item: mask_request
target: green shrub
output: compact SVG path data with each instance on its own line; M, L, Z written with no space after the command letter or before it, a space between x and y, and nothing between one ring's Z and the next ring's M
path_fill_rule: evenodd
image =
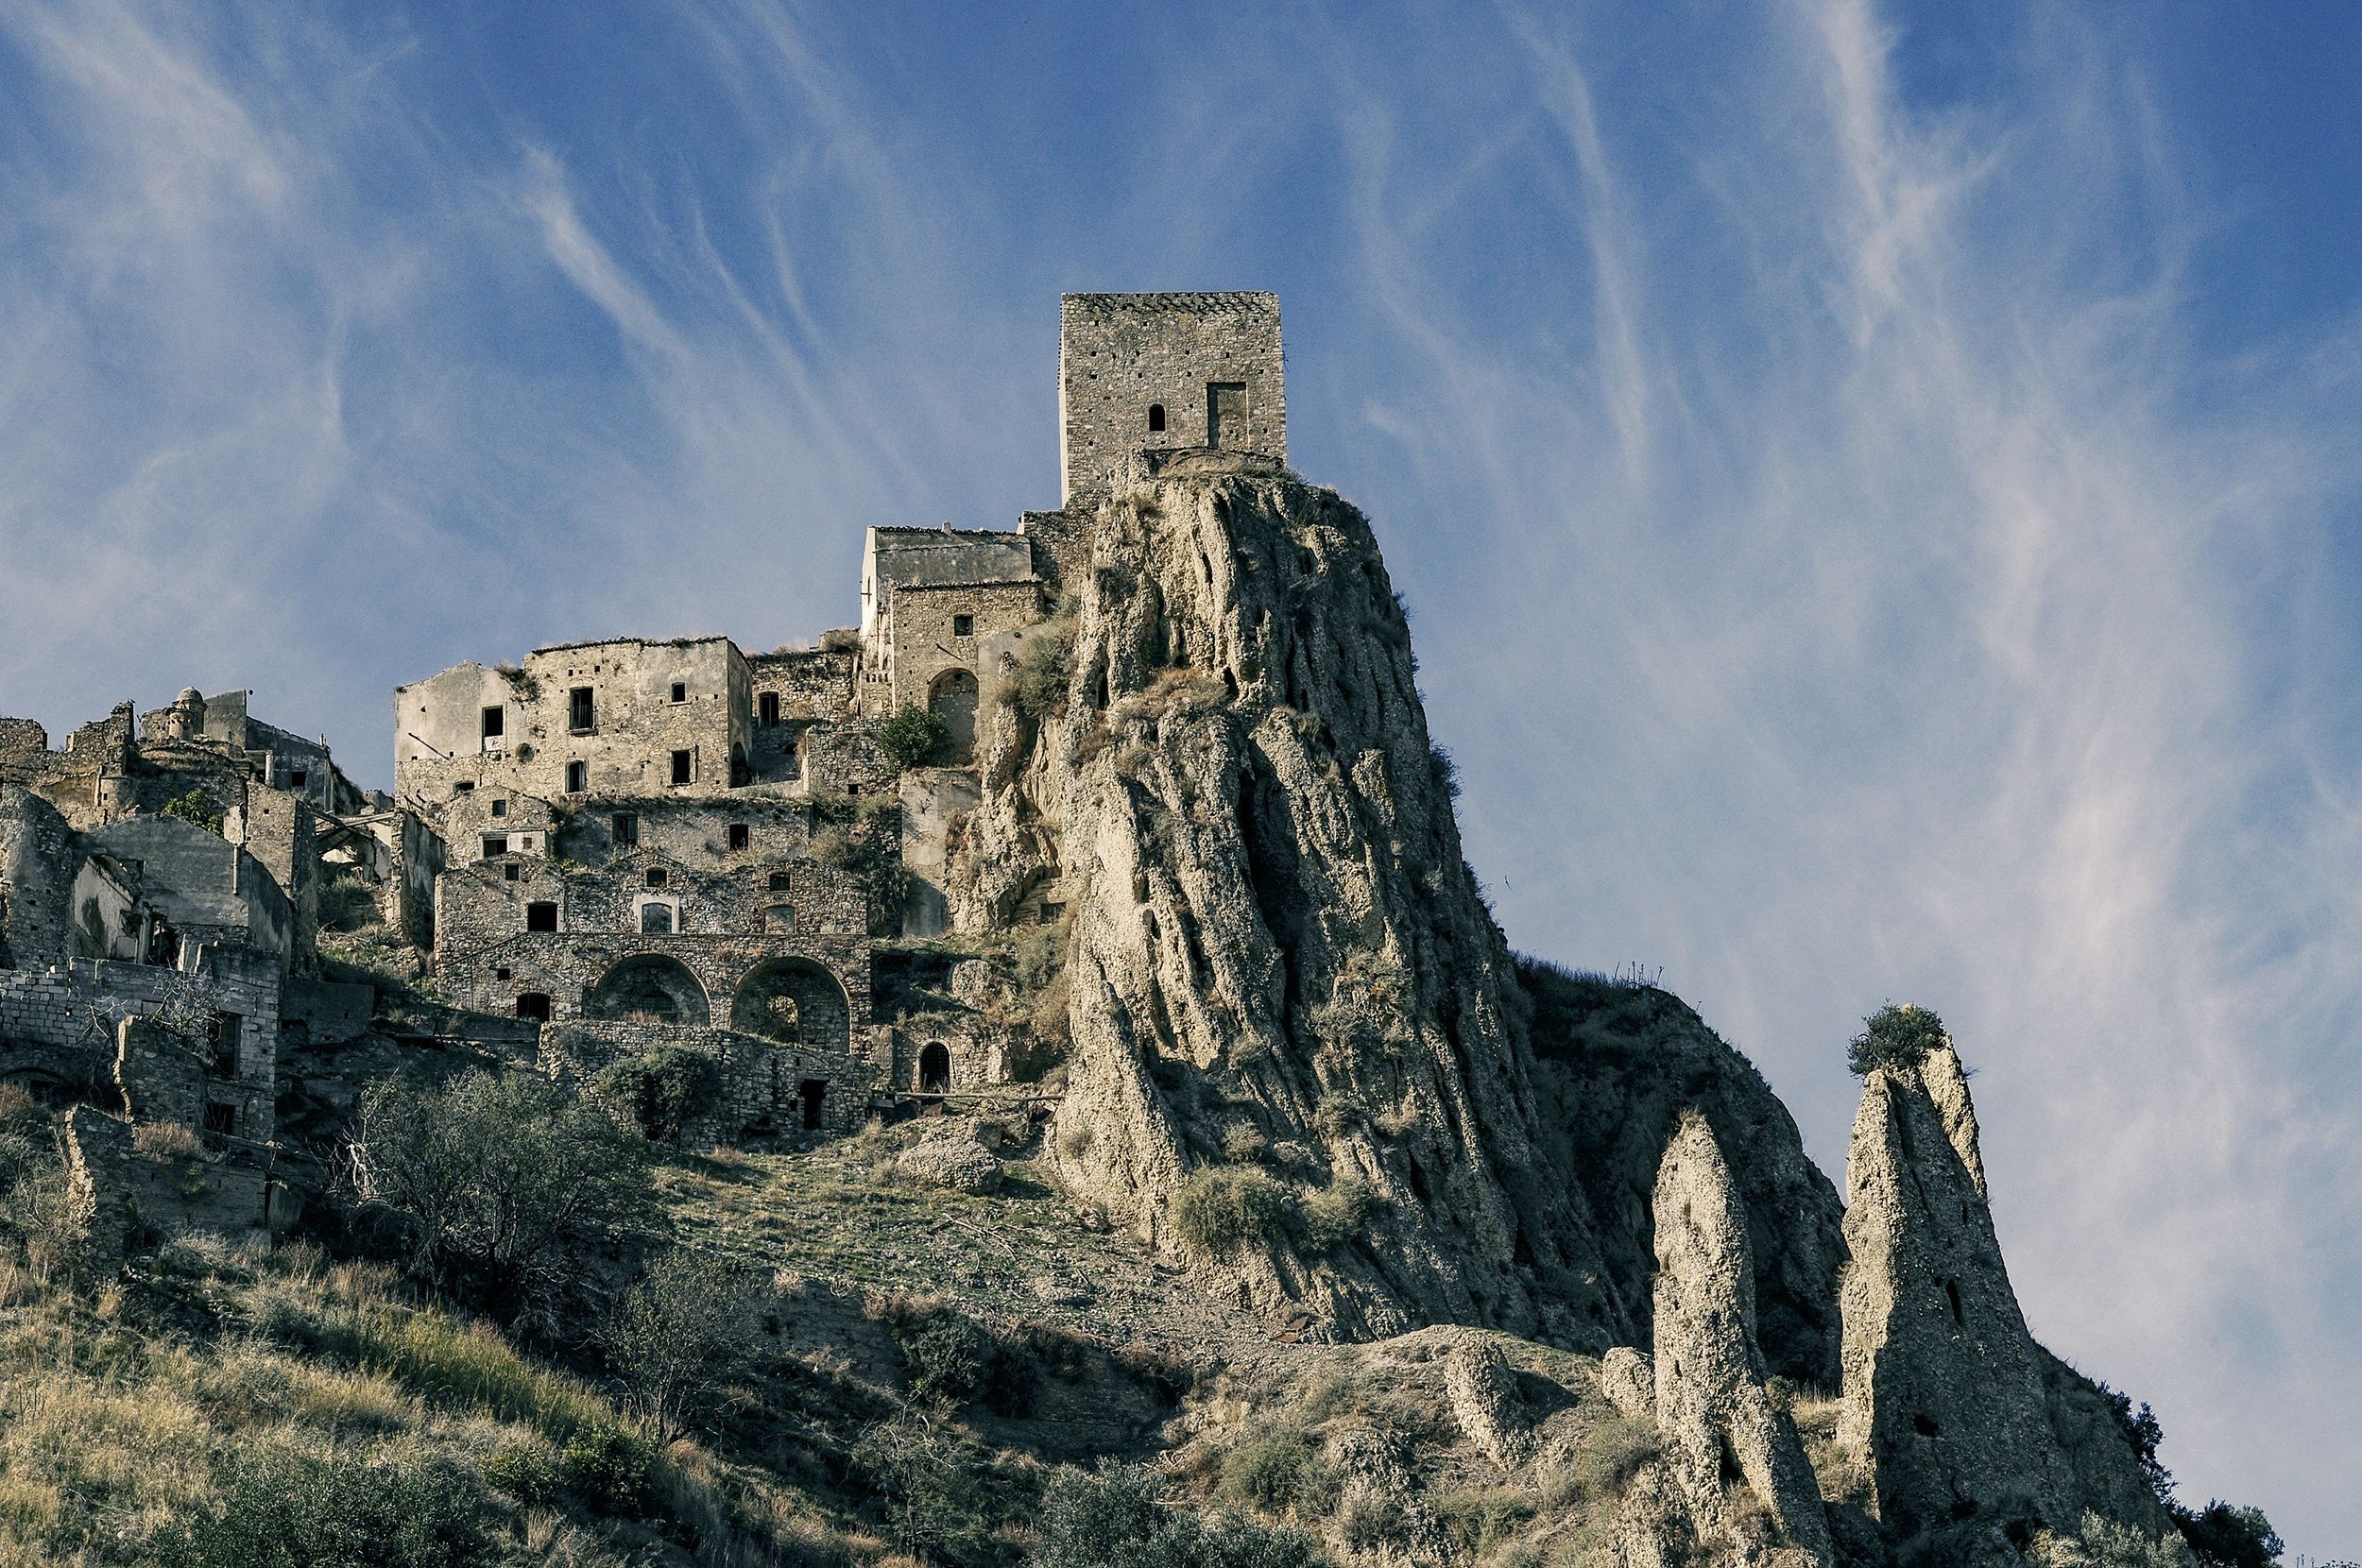
M169 1525L155 1543L155 1559L173 1568L456 1568L488 1560L492 1554L482 1496L470 1477L450 1464L401 1453L365 1458L339 1454L320 1456L272 1446L230 1460L214 1509Z
M407 1264L414 1277L478 1299L511 1315L547 1314L594 1269L593 1249L641 1220L653 1198L641 1142L537 1074L473 1071L434 1090L383 1079L364 1092L351 1133L349 1166L360 1202L397 1220L407 1246Z
M2202 1510L2169 1505L2169 1510L2186 1543L2207 1568L2272 1568L2285 1550L2285 1544L2261 1509L2212 1500Z
M225 819L223 811L201 790L192 789L185 793L166 803L161 810L161 814L185 822L217 835L222 834Z
M1258 1168L1227 1166L1203 1168L1187 1180L1175 1198L1172 1209L1173 1225L1186 1245L1208 1256L1228 1257L1247 1244L1269 1244L1288 1234L1299 1220L1299 1203L1293 1193Z
M1348 1176L1311 1195L1303 1203L1302 1225L1304 1245L1309 1252L1321 1253L1334 1249L1359 1236L1379 1205L1379 1198L1366 1184Z
M740 1271L724 1259L677 1249L667 1252L614 1304L597 1338L636 1407L664 1434L674 1433L686 1412L710 1397L745 1369L753 1334L754 1301Z
M898 767L905 769L929 765L940 759L949 750L951 737L949 723L940 715L913 704L905 704L880 726L878 743Z
M1575 1457L1576 1480L1584 1496L1598 1503L1619 1497L1642 1466L1661 1453L1661 1439L1653 1422L1645 1417L1617 1415L1604 1418L1583 1440Z
M1071 620L1053 623L1027 641L1018 662L1017 675L1008 690L1009 700L1022 717L1035 724L1066 708L1071 680L1074 629Z
M676 1144L697 1109L710 1103L721 1092L720 1069L710 1056L686 1047L668 1044L642 1054L611 1063L595 1079L598 1095L611 1109L628 1116L645 1139Z
M1048 1488L1039 1515L1038 1542L1026 1560L1028 1568L1324 1568L1327 1560L1311 1539L1293 1529L1271 1527L1231 1515L1205 1516L1167 1505L1163 1481L1149 1467L1104 1460L1096 1474L1062 1468Z
M1908 1067L1917 1065L1929 1052L1945 1045L1948 1040L1941 1018L1932 1011L1915 1004L1895 1004L1889 1002L1865 1019L1865 1030L1848 1042L1848 1067L1858 1078L1885 1066Z
M1300 1504L1315 1507L1333 1498L1338 1487L1335 1474L1301 1434L1289 1429L1245 1442L1225 1454L1221 1468L1220 1490L1224 1498L1268 1512L1282 1513Z
M560 1452L560 1471L566 1486L597 1510L620 1517L635 1516L644 1509L656 1457L650 1444L637 1434L612 1423L587 1424L567 1440Z

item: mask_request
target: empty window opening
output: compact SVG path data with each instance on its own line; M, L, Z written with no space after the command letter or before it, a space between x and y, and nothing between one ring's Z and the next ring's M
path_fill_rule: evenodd
M208 1103L203 1113L203 1132L223 1135L234 1135L237 1123L236 1106L226 1103Z
M494 859L506 853L508 846L507 837L504 834L487 834L481 838L481 858L485 860Z
M676 750L671 753L671 782L676 785L683 785L692 782L693 755L692 750Z
M291 770L289 776L289 784L291 788L302 788L308 783L308 771L301 769Z
M1166 429L1166 415L1164 406L1160 403L1150 405L1147 417L1147 427L1150 433L1163 433Z
M651 867L646 870L644 879L645 885L650 888L660 888L666 885L668 878L668 871L662 867Z
M467 794L472 793L475 787L474 782L470 780L460 780L454 784L454 794Z
M587 762L577 760L567 764L565 790L572 793L579 793L587 792Z
M767 879L767 888L771 891L788 891L791 884L790 873L782 871L774 871L769 874Z
M748 825L744 823L730 823L727 828L727 839L728 849L735 851L744 851L749 847L750 840L750 829Z
M1217 448L1244 446L1247 436L1247 389L1243 383L1208 383L1207 387L1207 446Z
M504 867L505 879L511 881L517 881L521 879L521 868L514 862L509 862Z
M494 800L490 806L490 814L494 817L505 817L508 813L509 803L505 798Z
M481 733L484 739L496 739L505 735L505 706L488 706L481 710Z
M558 905L553 901L533 901L526 905L526 931L531 932L556 932L558 929Z
M939 1094L948 1091L950 1083L950 1054L948 1047L940 1042L930 1042L919 1053L917 1067L919 1092Z
M570 690L569 727L575 732L588 732L595 728L595 711L593 689L589 687L577 687Z
M822 1113L827 1085L825 1081L806 1080L799 1084L799 1097L801 1104L801 1125L806 1130L819 1130L822 1125Z
M687 698L687 689L685 683L679 682L674 682L670 688L669 700L675 704L686 703Z
M952 618L952 635L956 638L968 638L974 635L974 618L972 614L955 614Z
M611 818L612 843L619 848L636 847L640 841L640 822L636 813L617 813Z
M504 981L513 979L513 970L505 965L495 968L495 979Z
M242 1028L242 1015L226 1012L213 1013L209 1021L207 1040L207 1065L214 1077L228 1079L237 1076L239 1045Z
M676 911L672 905L660 902L651 902L643 905L641 912L641 930L642 934L673 934L676 929Z
M515 1003L515 1014L518 1017L547 1023L552 1017L552 1002L549 995L537 993L526 993L517 996Z
M758 702L759 724L766 727L777 726L780 721L780 708L779 694L774 690L759 693Z

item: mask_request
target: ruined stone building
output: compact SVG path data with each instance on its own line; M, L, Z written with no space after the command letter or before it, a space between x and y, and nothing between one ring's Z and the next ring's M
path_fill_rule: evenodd
M1055 621L1084 554L1088 516L1125 481L1211 452L1275 470L1286 453L1277 300L1266 294L1073 295L1063 301L1060 366L1061 509L1024 513L1012 532L877 525L866 532L855 624L807 646L751 653L727 638L612 639L541 647L513 665L464 664L396 690L393 793L358 789L320 743L254 718L245 690L181 694L145 715L127 702L53 748L39 723L0 718L0 1079L86 1104L108 1127L77 1114L89 1163L119 1162L135 1121L181 1124L214 1150L213 1211L262 1222L270 1202L290 1048L317 1051L354 1038L538 1040L541 1066L567 1079L630 1053L680 1046L714 1059L725 1089L709 1129L720 1137L842 1130L885 1100L990 1091L1010 1077L991 969L937 942L952 922L944 871L980 790L973 758L980 719L1006 694L1029 639ZM322 965L321 935L362 921L425 963L424 992L396 1003L367 976ZM921 766L889 755L881 729L911 707L939 718L945 741ZM1036 888L1001 913L1019 923L1055 915L1055 887Z
M734 1110L747 1131L839 1124L861 1114L872 1095L980 1087L1004 1076L996 1049L949 1008L915 1027L900 997L942 989L899 983L916 963L900 946L945 931L948 842L977 798L972 753L979 710L1004 686L1025 635L1055 613L1084 514L1028 512L1013 532L872 526L862 552L858 628L829 634L812 650L751 654L726 638L598 640L535 649L518 665L464 664L396 690L396 803L430 827L447 866L434 882L434 969L447 999L542 1021L555 1066L586 1069L659 1038L693 1041L726 1064ZM1063 492L1069 505L1094 503L1127 473L1211 447L1285 458L1278 308L1269 294L1072 296L1064 300L1061 357ZM950 738L934 766L898 768L879 743L879 726L907 707L936 714Z

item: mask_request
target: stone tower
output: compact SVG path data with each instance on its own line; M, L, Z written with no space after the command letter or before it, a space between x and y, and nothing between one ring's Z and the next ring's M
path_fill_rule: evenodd
M1062 299L1060 363L1062 505L1070 505L1103 492L1133 454L1144 450L1221 447L1287 459L1280 314L1276 295L1266 292L1066 295Z

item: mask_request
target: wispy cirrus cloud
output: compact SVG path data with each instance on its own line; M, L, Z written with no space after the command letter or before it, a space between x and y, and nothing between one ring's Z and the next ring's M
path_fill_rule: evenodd
M2190 1485L2264 1503L2311 1550L2357 1538L2336 1390L2359 1377L2353 872L2362 850L2362 706L2349 689L2357 563L2334 526L2355 494L2353 323L2305 341L2225 337L2192 260L2238 239L2124 39L2062 7L2032 6L1949 97L1906 82L1925 41L1867 0L1770 0L1754 8L1396 8L1385 17L1224 10L1146 30L1101 7L957 16L918 2L843 12L724 0L625 21L422 6L331 22L274 9L68 0L0 9L0 708L72 724L117 699L237 683L381 779L389 687L453 662L613 630L803 635L847 617L862 523L995 523L1054 496L1053 306L1059 288L1277 286L1288 309L1293 455L1370 505L1413 611L1436 726L1463 761L1471 848L1521 946L1579 962L1650 961L1765 1067L1836 1174L1853 1100L1840 1041L1886 996L1939 1006L1975 1064L2005 1244L2038 1334L2156 1406Z

